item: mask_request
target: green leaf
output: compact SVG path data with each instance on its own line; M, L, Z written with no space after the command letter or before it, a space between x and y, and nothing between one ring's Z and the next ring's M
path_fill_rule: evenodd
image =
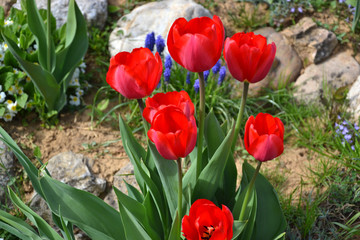
M6 109L4 107L0 107L0 116L1 118L4 114Z
M24 108L26 103L28 99L28 95L25 93L24 93L20 96L18 96L16 100L18 105L22 108Z
M230 153L225 166L223 178L221 179L220 186L216 193L216 197L218 201L218 204L223 204L231 208L233 204L234 200L234 196L236 185L237 175L237 171L235 162L233 157ZM225 135L212 110L208 115L205 120L205 129L204 133L206 142L208 147L207 148L209 153L209 157L212 157L216 150L220 145L224 139Z
M64 81L66 73L73 71L77 66L86 53L88 46L87 28L85 19L84 18L75 1L74 0L70 0L69 5L68 12L68 16L66 28L66 33L65 48L58 53L56 57L57 67L55 70L54 75L57 79Z
M0 74L0 78L3 82L5 92L6 91L8 91L11 86L14 85L15 75L14 73L10 72L7 72Z
M158 152L155 146L149 141L150 150L161 180L161 183L164 189L166 199L169 207L170 213L173 219L175 215L178 203L178 172L177 165L174 161L170 161L162 157Z
M131 197L139 202L143 202L144 200L144 198L142 194L133 186L129 184L124 180L128 193L129 197Z
M101 111L103 111L108 107L110 99L109 101L109 98L105 98L107 99L104 99L97 104L97 109Z
M53 41L51 41L51 45L47 47L47 33L45 29L45 25L43 20L36 6L36 4L34 0L27 0L26 3L26 8L28 19L27 18L29 28L34 35L35 35L38 47L38 57L40 65L45 69L50 72L52 72L53 67L55 63L55 50ZM48 68L47 63L47 52L50 51L50 58L51 64L50 68Z
M245 216L249 216L246 224L245 227L240 235L241 236L240 239L243 240L251 240L255 230L254 231L254 226L256 223L256 217L258 205L258 203L256 191L253 190L252 193L251 197L249 201L248 206L246 209L248 211ZM266 239L273 239L268 237L267 237Z
M87 192L75 188L53 179L46 174L42 173L44 175L40 180L41 187L45 196L45 198L52 212L59 216L61 210L61 216L68 221L72 222L86 233L91 239L126 239L124 233L123 223L118 212L97 197Z
M179 225L180 221L179 216L177 211L176 210L176 214L173 222L172 225L168 239L168 240L172 240L179 239L180 237L181 229L179 228L180 224Z
M257 209L256 220L254 229L254 233L252 239L268 239L266 238L274 239L280 234L284 232L286 228L286 221L281 208L275 189L272 186L264 176L258 173L255 184L257 199ZM256 170L252 166L244 161L243 168L243 176L247 176L250 182L250 179Z
M237 239L240 234L241 234L244 229L246 225L246 222L242 222L238 220L234 220L233 227L233 236L232 240L233 240Z
M32 63L25 60L21 57L21 51L13 41L6 36L3 31L2 35L8 46L11 52L19 62L23 69L31 78L34 84L44 98L49 111L54 110L62 110L60 109L55 109L58 104L58 101L60 101L60 87L53 76L49 72L37 65Z
M151 237L148 239L159 240L161 239L154 230L150 226L146 214L146 210L144 206L139 202L126 195L119 190L115 186L113 188L118 199L119 209L126 209L127 211L120 211L123 221L126 225L125 230L126 236L130 239L134 239L130 237L127 231L128 230L132 232L131 235L136 233L131 230L128 225L129 222L124 220L125 217L131 219L133 227L138 231L142 232L143 229L145 229L147 235Z
M9 214L2 210L0 210L0 229L3 228L8 231L19 237L22 239L41 240L41 239L33 229L24 221L16 217Z
M58 234L48 223L32 210L15 195L11 188L8 188L9 194L9 196L11 200L26 216L37 228L39 231L41 237L47 237L54 240L64 240Z
M219 188L220 183L223 176L225 167L231 148L232 141L234 136L234 128L233 127L214 154L207 165L202 171L196 183L193 193L192 200L194 201L197 199L203 198L211 200L216 192Z
M148 221L151 227L156 231L159 236L164 236L164 228L165 225L161 220L160 214L158 210L157 209L155 201L150 192L148 192L144 198L143 205L144 206L146 211L146 215L148 219ZM165 229L166 231L167 229L167 228Z

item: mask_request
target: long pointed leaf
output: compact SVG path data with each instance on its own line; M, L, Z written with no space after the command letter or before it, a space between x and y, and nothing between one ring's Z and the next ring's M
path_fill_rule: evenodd
M77 189L53 179L44 173L44 177L40 178L40 183L47 202L51 210L58 215L61 215L65 219L72 222L85 232L93 239L125 239L123 224L118 212L97 197L87 192Z

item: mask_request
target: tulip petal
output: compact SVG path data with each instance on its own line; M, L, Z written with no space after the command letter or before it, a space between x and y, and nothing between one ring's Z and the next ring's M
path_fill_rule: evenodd
M253 142L254 143L249 146L248 152L256 159L263 162L266 161L271 160L282 154L283 150L283 141L279 136L272 134L268 135L262 135Z
M266 77L266 76L270 70L274 60L276 52L276 46L273 42L272 44L270 44L266 47L264 52L263 52L258 64L257 65L257 69L256 73L253 77L252 83L253 82L254 83L260 81Z

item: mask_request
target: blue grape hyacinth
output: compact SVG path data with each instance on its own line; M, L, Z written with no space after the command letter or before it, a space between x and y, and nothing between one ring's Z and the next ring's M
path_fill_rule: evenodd
M146 35L145 43L145 47L149 49L151 50L149 51L153 51L154 50L155 40L155 33L153 32L150 33Z
M195 92L198 93L199 91L200 86L199 79L196 79L193 86L194 86Z
M217 74L220 70L221 66L221 60L218 60L216 64L212 67L212 70L213 74Z
M187 72L186 79L186 84L191 84L191 77L190 72Z
M219 71L218 83L219 87L223 82L225 78L226 74L226 67L224 66L222 66Z
M161 55L164 50L165 46L165 41L160 34L159 36L158 34L156 41L155 41L157 52Z

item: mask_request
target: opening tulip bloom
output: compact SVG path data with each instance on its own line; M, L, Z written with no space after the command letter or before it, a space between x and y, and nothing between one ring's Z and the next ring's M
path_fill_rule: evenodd
M187 240L202 240L206 239L217 240L231 240L233 236L233 217L231 212L226 206L222 205L222 210L210 201L205 199L199 199L193 203L190 209L189 214L183 217L182 222L182 231Z
M168 51L173 59L182 66L188 70L194 72L202 72L213 67L220 58L223 46L225 34L224 28L220 18L214 15L212 19L207 17L194 18L188 22L185 18L180 18L175 21L171 27L168 35L167 42Z
M231 75L236 79L242 82L247 81L250 83L255 83L260 81L265 78L269 71L273 63L275 57L276 51L276 47L275 43L267 44L266 38L261 35L256 35L252 32L247 33L237 33L230 38L225 39L224 52L224 57Z
M188 120L192 116L194 116L194 106L187 92L183 91L179 92L175 91L173 92L163 93L159 93L155 94L152 98L147 98L145 103L146 107L143 112L143 116L147 122L151 124L154 117L157 112L158 111L165 107L170 105L175 106L181 109L183 113L187 116Z
M259 113L256 117L250 116L246 123L245 128L245 134L244 141L245 147L249 154L253 156L257 160L262 162L267 161L273 159L282 154L283 150L284 126L280 119L269 114L265 113Z
M193 115L188 118L181 109L175 106L170 105L165 107L158 111L157 111L152 120L151 127L148 132L148 136L150 140L154 143L160 155L166 159L171 160L176 160L180 158L186 157L194 148L196 144L197 134L197 128L195 119Z
M140 99L150 95L158 84L162 74L162 62L159 53L154 54L147 48L136 48L131 53L127 52L120 52L110 59L110 64L106 79L107 83L115 90L119 92L128 99Z

